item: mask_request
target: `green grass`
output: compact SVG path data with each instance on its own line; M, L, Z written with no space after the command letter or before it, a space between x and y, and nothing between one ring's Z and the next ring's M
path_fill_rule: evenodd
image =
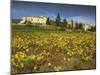
M56 33L65 32L60 30L56 27L50 27L52 26L48 27L46 27L42 26L44 27L31 26L21 26L23 25L19 26L15 25L16 26L12 26L12 32L58 32Z

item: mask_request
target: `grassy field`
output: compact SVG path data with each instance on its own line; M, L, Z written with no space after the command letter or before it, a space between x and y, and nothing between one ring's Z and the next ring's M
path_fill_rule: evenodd
M95 59L96 53L96 40L95 33L77 33L73 32L69 33L64 31L60 31L54 28L54 32L53 29L45 29L41 28L39 29L30 27L25 29L25 27L23 28L16 28L16 27L12 29L13 33L12 31L12 73L16 74L17 73L22 73L39 72L58 71L79 70L95 69L96 67L96 57Z
M22 26L24 25L19 26L15 25L16 26L12 26L12 31L15 32L59 32L60 31L57 27L53 26L54 27L50 26L47 27L43 26L41 27L37 26L39 27L35 26L24 26L26 25Z

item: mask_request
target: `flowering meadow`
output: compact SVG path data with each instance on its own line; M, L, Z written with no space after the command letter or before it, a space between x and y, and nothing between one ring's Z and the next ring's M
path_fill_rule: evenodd
M11 58L12 64L12 72L13 74L20 73L40 72L44 72L59 71L79 70L83 70L94 69L96 68L96 38L95 33L91 33L85 32L80 33L70 32L71 33L65 32L52 33L34 32L13 32L12 35L12 54Z

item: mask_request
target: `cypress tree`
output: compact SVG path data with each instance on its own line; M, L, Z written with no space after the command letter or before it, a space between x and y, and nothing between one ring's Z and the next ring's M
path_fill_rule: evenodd
M48 16L46 23L48 25L50 25L50 20Z
M60 26L61 18L60 19L60 14L58 12L56 19L56 25L59 26Z
M67 27L67 23L68 24L65 18L63 21L64 28L65 27Z

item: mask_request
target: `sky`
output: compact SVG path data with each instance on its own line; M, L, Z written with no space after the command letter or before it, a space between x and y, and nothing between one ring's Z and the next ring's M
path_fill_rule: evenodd
M96 23L96 6L80 5L63 4L47 3L33 2L17 1L12 1L11 9L12 19L20 19L24 16L46 16L50 18L51 19L55 20L58 13L60 14L61 20L65 19L69 20L73 19L74 21L90 24L95 25Z

